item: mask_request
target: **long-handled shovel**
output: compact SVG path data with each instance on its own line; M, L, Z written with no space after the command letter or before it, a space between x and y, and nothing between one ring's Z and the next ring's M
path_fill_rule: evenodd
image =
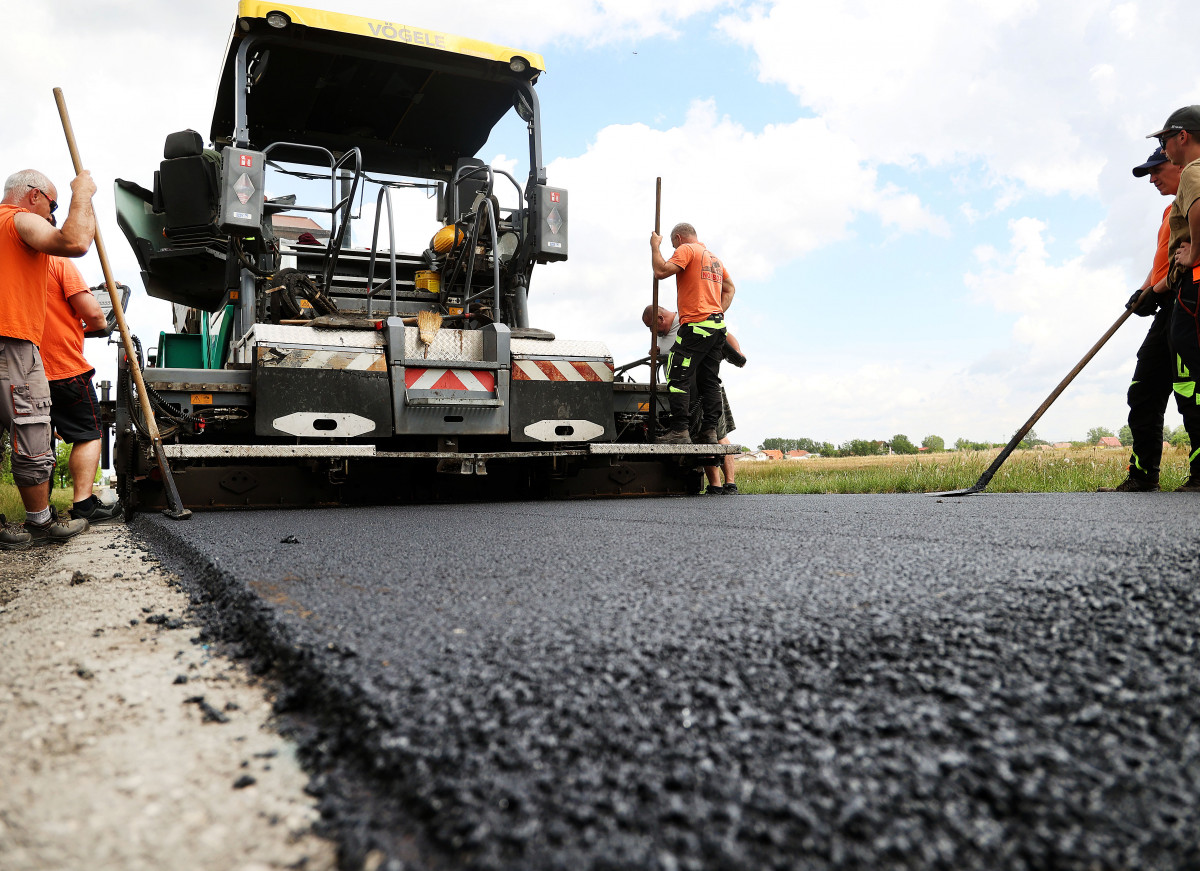
M949 497L970 495L982 491L1009 456L1046 411L1085 366L1116 332L1131 315L1136 307L1146 300L1148 294L1153 293L1152 288L1147 288L1138 299L1138 303L1126 310L1057 386L1014 436L973 486L964 489L927 493L926 496Z
M652 315L651 319L652 339L650 358L650 386L648 408L648 423L647 436L649 441L653 443L657 436L658 400L657 396L658 336L659 279L654 276L652 291ZM654 230L655 234L660 234L661 210L661 177L657 177L656 184L655 219Z
M183 506L164 451L162 442L125 319L118 288L111 271L100 229L97 224L94 240L126 356L135 382L142 413L147 425L166 492L169 507L162 512L171 519L182 520L189 518L192 512ZM62 90L54 87L53 92L76 174L82 172L83 168Z

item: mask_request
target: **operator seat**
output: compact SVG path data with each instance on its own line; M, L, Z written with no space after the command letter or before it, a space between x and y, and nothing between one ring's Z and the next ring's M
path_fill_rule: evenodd
M177 231L202 230L214 226L217 219L219 156L214 152L206 152L201 134L191 129L167 135L164 147L164 158L155 179L155 202L165 214L165 232L170 235Z
M457 184L458 196L458 214L453 214L453 192L448 185L442 218L449 223L457 222L470 212L479 194L487 189L487 173L478 173L459 180ZM457 159L454 178L462 171L468 172L473 168L487 166L481 159L471 157Z

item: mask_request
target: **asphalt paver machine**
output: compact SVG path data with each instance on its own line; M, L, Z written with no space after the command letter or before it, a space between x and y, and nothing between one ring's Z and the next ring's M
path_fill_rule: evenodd
M699 489L699 461L725 446L656 446L648 436L649 387L614 382L613 359L603 341L563 339L530 325L528 299L534 267L568 258L568 192L548 185L542 157L540 108L534 86L544 68L540 55L396 23L253 0L242 0L224 60L208 141L192 130L167 134L161 163L148 186L118 179L115 192L119 225L134 249L148 295L173 303L174 330L161 333L143 375L181 497L193 509L373 501L684 493ZM115 463L121 494L131 508L160 507L165 497L123 353L115 402ZM524 181L477 158L495 126L512 112L527 131L529 172ZM428 221L419 239L396 239L419 219Z

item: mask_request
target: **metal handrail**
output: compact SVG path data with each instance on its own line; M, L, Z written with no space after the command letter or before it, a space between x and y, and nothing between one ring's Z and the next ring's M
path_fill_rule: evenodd
M500 315L500 289L497 216L491 200L494 189L494 177L497 172L507 177L514 184L520 195L520 187L512 176L503 170L495 170L489 166L460 167L451 180L451 208L454 215L459 215L458 183L476 173L486 173L487 183L482 203L476 210L476 215L480 214L486 205L493 262L493 284L491 288L485 288L476 294L471 295L471 283L474 272L475 255L480 229L480 221L474 221L470 238L464 241L468 252L465 265L465 278L463 302L464 312L472 301L480 299L491 290L493 294L493 310L496 317ZM450 288L464 267L463 259L459 257L448 279L443 285L444 290Z
M362 173L362 151L357 147L349 149L338 158L328 149L321 146L282 141L269 144L263 151L264 160L276 148L292 148L322 153L329 161L331 190L330 207L326 209L319 207L294 206L289 210L329 213L331 217L330 237L322 269L323 289L328 292L332 284L332 279L346 230L349 225L349 215ZM339 199L337 187L339 181L338 170L353 161L353 178L349 195Z
M374 286L374 270L377 253L377 245L381 213L379 206L381 202L385 202L388 220L391 297L390 315L394 318L397 314L397 270L391 188L381 184L377 197L376 208L371 247L371 253L367 273L366 316L371 317L372 300L375 294L383 285Z

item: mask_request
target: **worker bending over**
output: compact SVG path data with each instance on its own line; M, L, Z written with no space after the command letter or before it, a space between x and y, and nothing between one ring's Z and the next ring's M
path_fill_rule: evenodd
M707 465L703 468L708 482L706 495L737 495L739 491L735 482L736 473L733 455L726 454L722 459L721 466ZM664 366L669 352L677 337L680 326L678 314L658 306L658 336L657 345L659 365ZM722 412L717 425L718 444L727 445L731 443L727 435L736 428L723 383L720 387ZM740 368L746 364L746 358L741 353L740 345L734 335L727 331L723 359ZM689 436L697 440L703 418L698 396L693 396L689 413ZM654 305L645 307L642 318L644 325L653 330Z

